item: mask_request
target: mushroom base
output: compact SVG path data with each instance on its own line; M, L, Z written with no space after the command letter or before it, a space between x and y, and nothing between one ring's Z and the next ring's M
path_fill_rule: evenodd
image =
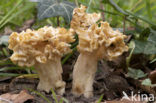
M78 96L82 95L83 93L85 97L88 98L93 96L93 83L95 75L97 68L97 61L94 55L90 54L85 54L81 53L78 58L76 63L74 67L73 75L73 79L72 90L73 94L77 95Z
M39 82L37 89L47 91L45 92L50 92L51 89L53 89L57 92L55 93L62 95L65 91L65 83L66 82L62 81L62 75L61 75L63 71L62 70L61 62L60 57L59 59L48 61L45 63L40 63L35 65L35 67L38 73L40 81Z

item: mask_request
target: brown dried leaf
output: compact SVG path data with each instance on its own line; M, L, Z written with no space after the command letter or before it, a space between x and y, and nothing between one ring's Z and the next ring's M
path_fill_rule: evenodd
M152 84L155 84L156 82L156 70L155 70L151 72L149 76L150 80L151 78Z
M30 99L34 99L34 97L33 96L28 94L26 90L22 90L19 94L14 94L8 93L0 95L0 98L2 98L6 100L11 101L14 103L23 103L28 100Z

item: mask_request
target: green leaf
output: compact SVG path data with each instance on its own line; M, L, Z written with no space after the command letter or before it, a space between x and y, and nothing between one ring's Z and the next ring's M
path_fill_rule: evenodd
M144 48L146 44L146 41L144 41L134 40L135 44L135 48L133 53L137 54L140 53L144 53Z
M142 81L142 85L151 86L152 84L150 79L146 79Z
M151 32L148 38L148 41L150 41L156 45L156 31L155 31L151 29Z
M73 9L75 8L75 4L64 0L65 1L60 2L57 0L40 0L38 3L38 19L41 20L45 18L54 17L60 16L64 17L67 22L70 22L72 18Z
M144 49L144 54L156 54L156 44L152 43L153 42L148 41L145 46Z
M153 87L156 87L156 84L152 84L151 80L149 78L147 79L146 79L142 81L142 85Z
M152 43L154 42L147 41L135 40L135 43L136 47L134 51L135 54L141 53L146 54L156 54L156 44Z
M149 54L156 54L156 31L150 28L145 28L147 29L144 29L140 35L139 40L134 40L136 45L136 47L134 51L134 53L138 53Z
M150 34L151 32L150 28L145 28L141 33L139 39L142 40L147 40L147 38Z
M0 39L0 45L4 44L8 44L9 36L3 35L5 36L1 36Z
M139 69L134 69L129 67L128 70L128 74L127 72L128 77L135 78L133 79L138 79L144 77L146 77L148 75L146 74L142 71Z

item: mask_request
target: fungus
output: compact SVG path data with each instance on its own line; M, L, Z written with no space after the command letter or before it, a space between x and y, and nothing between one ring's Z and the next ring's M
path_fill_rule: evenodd
M101 14L99 13L100 14L94 13L89 13L91 14L87 13L86 12L86 7L82 5L81 6L80 8L75 8L73 11L73 15L71 23L71 28L73 28L77 33L79 30L80 29L85 29L83 30L88 29L88 27L92 25L93 24L94 24L101 18Z
M74 67L73 74L73 84L72 91L74 94L80 96L78 95L84 94L84 96L88 98L93 96L93 84L95 73L96 73L98 60L104 59L109 61L113 60L119 56L123 54L122 53L128 50L128 47L125 45L124 40L125 37L127 37L120 32L118 30L114 31L107 22L100 22L99 24L93 23L86 29L83 29L83 27L79 29L75 30L78 35L79 39L79 44L77 48L80 53Z
M65 54L70 52L70 45L69 43L74 41L73 37L73 33L74 33L72 29L68 30L67 30L64 28L57 28L49 27L45 27L38 30L31 30L29 29L20 33L14 32L11 35L9 39L9 49L13 50L13 55L9 58L11 59L13 63L17 64L20 66L25 66L27 67L34 66L37 71L39 75L39 78L40 80L37 88L44 91L49 92L52 87L57 93L62 95L65 91L65 83L62 79L61 73L62 75L61 57Z

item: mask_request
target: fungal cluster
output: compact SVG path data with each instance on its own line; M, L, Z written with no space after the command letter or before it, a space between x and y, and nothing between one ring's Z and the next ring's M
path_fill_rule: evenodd
M115 59L121 55L126 51L128 51L128 48L124 42L126 36L118 30L114 30L110 27L109 23L101 21L100 20L101 17L100 14L94 13L86 13L86 7L82 5L80 6L82 7L73 9L73 15L70 27L72 27L68 30L64 28L44 27L40 29L36 30L31 30L29 29L20 33L14 32L11 35L9 41L9 49L13 50L13 54L10 58L14 63L20 66L28 66L26 67L34 66L39 76L40 81L38 85L38 89L43 90L49 92L52 87L57 93L62 95L65 91L65 87L66 83L62 79L62 72L61 57L65 54L70 53L70 43L75 41L74 36L75 32L77 34L79 39L79 43L77 47L80 54L74 66L73 74L72 93L79 96L83 94L84 96L88 98L93 96L93 83L95 75L97 68L98 60L104 59L110 61ZM100 21L99 23L96 22Z

